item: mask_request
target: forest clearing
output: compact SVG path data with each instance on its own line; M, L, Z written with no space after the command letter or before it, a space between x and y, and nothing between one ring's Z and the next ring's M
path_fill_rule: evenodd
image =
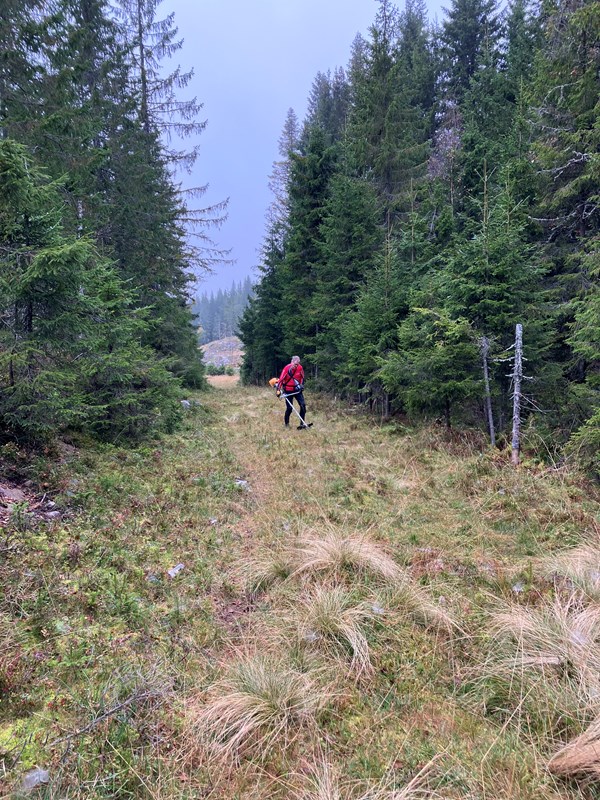
M451 0L446 9L429 0L330 0L327 4L262 2L234 4L144 0L5 0L0 18L0 795L55 800L401 800L419 797L453 800L600 800L600 280L600 0ZM283 402L266 386L275 377L300 410L286 430ZM368 5L374 19L354 29L340 64L342 25L362 18ZM209 294L203 281L228 279L232 289ZM305 378L310 430L301 430ZM310 61L313 80L297 95ZM311 61L321 40L324 63Z
M40 519L18 504L0 535L1 616L0 681L0 794L49 798L304 798L308 800L431 798L598 798L597 778L600 555L597 490L576 472L529 462L515 470L507 453L488 450L479 434L377 423L351 408L308 393L310 431L284 430L282 405L268 388L240 388L230 376L216 376L212 390L197 393L181 432L133 449L106 444L29 466L28 473L61 513L54 519ZM15 473L27 471L12 450Z

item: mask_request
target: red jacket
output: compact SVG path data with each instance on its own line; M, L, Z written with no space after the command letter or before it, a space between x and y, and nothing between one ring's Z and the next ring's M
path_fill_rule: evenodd
M303 386L304 382L304 372L303 367L299 364L293 365L290 363L283 368L279 380L279 386L280 390L286 393L290 393L298 391L297 385Z

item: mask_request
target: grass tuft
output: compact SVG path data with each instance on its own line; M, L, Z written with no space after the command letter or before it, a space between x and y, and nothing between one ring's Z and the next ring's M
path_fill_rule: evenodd
M407 613L419 624L450 633L460 630L460 626L446 606L441 601L437 601L426 589L418 585L412 580L408 578L402 584L394 588L388 599L388 604L391 609L397 609Z
M547 678L567 686L569 699L576 695L581 711L586 712L597 707L600 702L600 606L583 606L578 595L572 595L565 599L558 597L537 607L531 608L514 605L492 615L490 620L494 646L492 674L500 675L516 681L529 672L543 673Z
M578 547L553 557L546 562L549 574L554 576L558 575L567 578L573 585L591 599L600 601L600 542L590 541Z
M341 790L339 776L337 772L327 760L323 759L318 764L311 766L306 789L300 796L300 800L345 800Z
M396 787L391 777L386 777L379 785L365 789L358 796L358 800L414 800L427 798L432 799L440 796L427 787L431 774L435 758L428 763L406 784L401 788ZM319 763L311 768L308 785L300 800L348 800L357 796L355 791L348 787L342 786L338 772L324 759Z
M274 553L266 552L250 560L243 568L243 573L247 589L252 595L265 591L278 582L286 580L293 572L296 566L294 554L289 550L282 550Z
M234 757L247 747L264 759L275 746L286 747L293 741L301 729L314 723L316 715L328 700L328 692L317 685L314 676L300 672L265 654L241 658L231 669L228 675L213 687L205 704L192 711L194 735L211 746L218 753L226 757Z
M299 642L337 655L341 652L351 652L351 668L358 674L371 671L370 649L364 630L365 623L378 617L375 609L379 607L372 602L362 601L357 603L352 593L341 587L315 586L307 595L300 598L292 614L291 621L295 623Z
M405 573L384 549L367 538L362 536L329 531L322 535L308 536L301 541L298 551L298 564L294 574L316 574L326 572L337 574L347 571L372 574L390 582L400 581L406 579Z

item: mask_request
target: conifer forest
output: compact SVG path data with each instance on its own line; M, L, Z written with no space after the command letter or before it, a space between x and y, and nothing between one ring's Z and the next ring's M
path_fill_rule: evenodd
M301 123L290 109L280 138L280 156L271 174L274 196L262 250L261 278L240 326L246 353L242 376L246 382L263 383L295 352L301 354L315 387L361 402L385 418L395 413L481 427L500 443L507 435L512 411L513 359L516 324L523 324L523 436L556 456L570 450L597 469L600 446L599 139L600 4L588 0L512 1L503 10L492 0L453 0L439 25L431 26L423 2L408 0L403 10L389 0L380 0L369 34L353 41L347 69L318 74L311 88L307 116Z
M202 292L193 303L192 311L195 316L201 344L236 335L241 317L252 293L253 280L248 277L243 281L233 282L229 290L220 289L215 292Z
M172 67L183 44L169 0L0 0L0 797L68 800L600 800L600 0L451 0L438 23L428 19L424 0L368 0L373 24L348 45L348 64L315 75L303 120L284 101L277 157L263 183L271 191L255 279L234 280L229 291L202 294L198 279L236 257L218 237L229 202L208 203L198 150L205 124L201 100L189 99L191 73ZM307 408L290 420L290 396L271 385L295 354L302 358ZM293 10L306 23L308 0L213 0L229 14ZM244 95L239 132L255 158L250 105L265 120L265 106ZM205 26L234 68L233 32ZM187 0L202 20L211 3Z
M40 443L68 429L81 430L104 439L137 439L154 430L171 430L178 420L180 386L200 387L204 376L190 304L190 280L219 259L208 232L224 211L224 207L203 208L202 190L182 192L176 179L177 169L194 163L202 127L199 103L179 98L190 76L177 69L169 74L163 62L182 46L172 14L164 19L157 14L158 0L123 0L114 6L103 0L3 0L0 16L0 374L0 424L3 439ZM190 149L175 146L188 140Z

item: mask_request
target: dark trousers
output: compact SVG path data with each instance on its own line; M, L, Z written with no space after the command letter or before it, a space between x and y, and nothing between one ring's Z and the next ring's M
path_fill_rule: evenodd
M285 425L289 424L289 420L292 413L292 404L293 400L297 400L300 411L300 417L304 423L306 412L306 407L303 395L303 391L285 398L286 406L284 419Z

